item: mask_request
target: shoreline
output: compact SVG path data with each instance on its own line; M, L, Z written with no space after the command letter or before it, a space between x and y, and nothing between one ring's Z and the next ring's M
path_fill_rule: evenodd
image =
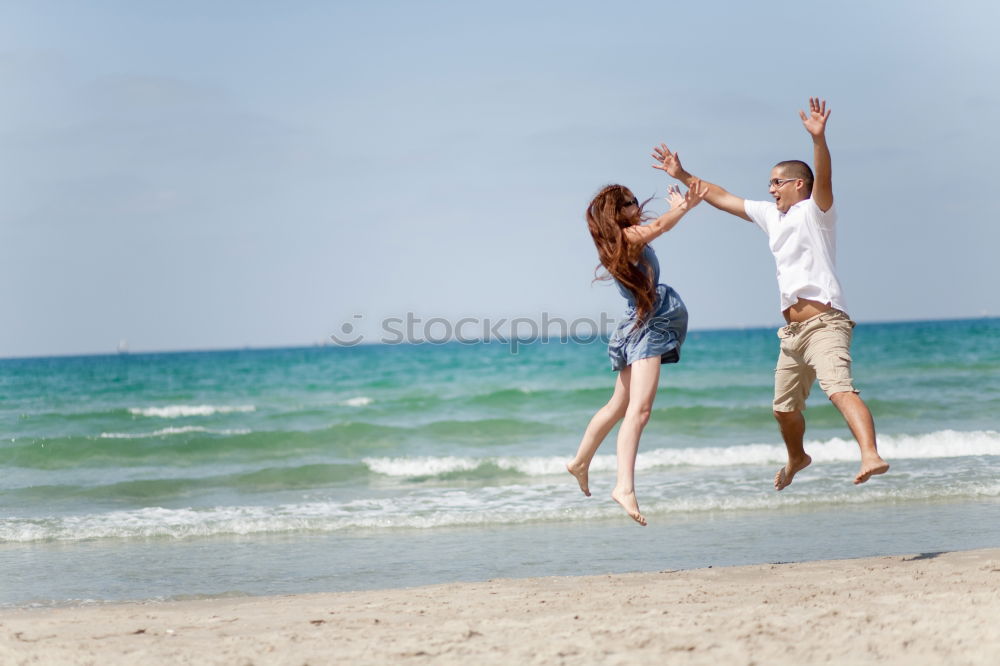
M317 594L109 604L50 608L0 610L0 662L7 664L170 663L397 663L654 663L667 658L673 663L946 663L992 663L1000 647L1000 548L977 550L638 573L493 580L475 583L448 583L420 587Z

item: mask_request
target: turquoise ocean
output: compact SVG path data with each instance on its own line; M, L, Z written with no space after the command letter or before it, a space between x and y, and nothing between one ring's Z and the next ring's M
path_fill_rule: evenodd
M640 444L636 492L650 527L637 527L608 496L614 482L614 432L604 444L591 471L592 498L585 498L564 469L592 413L608 399L613 383L604 343L554 340L512 346L503 343L370 345L0 360L0 607L340 591L507 577L590 574L1000 547L1000 319L861 324L854 330L855 381L875 416L881 454L893 465L888 474L854 487L859 451L839 415L815 386L807 413L807 448L816 462L780 494L770 484L785 455L769 406L777 340L774 329L692 331L679 364L664 366L653 416Z

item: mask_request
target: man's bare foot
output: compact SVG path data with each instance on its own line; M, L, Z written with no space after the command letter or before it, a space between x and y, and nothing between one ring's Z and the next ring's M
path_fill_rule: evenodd
M861 470L854 480L854 484L857 485L866 482L871 476L884 474L890 468L889 464L876 454L872 457L868 458L862 458Z
M811 464L811 456L805 455L802 459L791 460L776 473L774 480L774 486L777 491L781 491L786 487L791 484L795 474Z
M630 517L642 526L647 526L647 521L640 512L634 491L620 491L616 488L611 494L612 498L624 508Z
M572 461L566 465L567 471L574 476L577 480L581 490L587 497L591 496L591 492L589 490L589 466L575 467Z

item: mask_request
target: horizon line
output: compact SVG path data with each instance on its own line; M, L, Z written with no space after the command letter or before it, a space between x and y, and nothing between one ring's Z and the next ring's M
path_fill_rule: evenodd
M382 342L362 342L355 345L340 345L326 340L310 343L298 343L255 346L251 345L228 347L199 347L170 349L59 353L39 355L35 354L20 356L0 356L0 361L83 358L88 357L112 357L230 352L293 350L298 349L374 347L393 346L417 346L428 345L441 346L457 344L488 344L500 342L479 340L468 342L453 340L442 342L405 342L390 344ZM1000 316L986 315L928 319L898 319L858 322L858 327L874 325L969 321L981 321L1000 319ZM703 333L737 331L771 330L782 325L753 325L700 328L690 328L688 333ZM531 344L541 340L541 335L532 338L518 339L519 344ZM550 336L549 341L565 342L572 339L572 336ZM607 338L607 333L598 337Z

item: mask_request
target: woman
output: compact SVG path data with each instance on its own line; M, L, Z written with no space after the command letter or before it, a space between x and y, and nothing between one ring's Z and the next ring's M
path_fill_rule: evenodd
M598 193L588 207L586 217L601 263L628 302L625 318L617 327L609 342L612 370L619 372L612 397L592 418L584 434L575 458L567 464L568 471L576 478L583 493L589 497L588 471L591 461L606 435L619 421L623 421L617 437L617 481L611 495L635 521L644 526L647 520L640 512L634 489L634 470L640 435L649 418L658 383L661 363L677 363L687 327L687 310L673 288L659 283L659 263L649 243L675 226L684 214L700 202L707 192L707 187L694 178L687 193L682 195L676 185L670 188L668 199L672 208L647 225L641 224L650 218L640 204L630 190L620 185L609 185Z

